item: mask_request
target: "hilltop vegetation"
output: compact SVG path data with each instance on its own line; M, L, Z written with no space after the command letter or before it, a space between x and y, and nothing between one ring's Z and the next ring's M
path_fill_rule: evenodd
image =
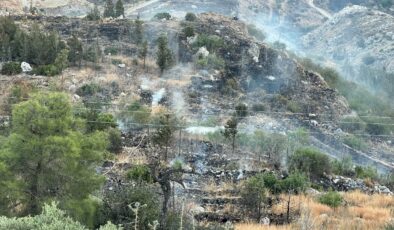
M7 75L1 75L2 106L0 124L0 214L0 228L18 227L22 229L199 229L203 230L242 229L249 222L289 228L314 228L318 226L327 229L358 227L362 229L381 229L392 224L393 182L392 166L386 160L392 158L392 108L384 101L366 92L363 88L346 81L333 69L318 66L308 59L290 59L285 46L278 42L271 45L262 42L264 33L237 20L215 14L188 14L180 22L164 11L151 21L121 19L101 21L93 17L85 19L36 18L44 22L41 27L30 21L24 25L19 19L1 18L0 37L2 69ZM121 7L107 1L107 16L112 17ZM20 61L32 64L32 71L21 72ZM47 31L59 27L59 34Z

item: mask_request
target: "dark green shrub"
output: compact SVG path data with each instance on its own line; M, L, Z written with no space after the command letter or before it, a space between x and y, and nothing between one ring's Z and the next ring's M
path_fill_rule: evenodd
M203 46L205 46L208 51L213 52L217 51L219 49L224 47L224 41L219 36L215 35L200 34L194 44L193 44L195 48L205 47Z
M264 112L266 110L266 106L263 104L253 104L252 106L252 110L255 112Z
M265 188L263 176L261 174L253 177L251 177L246 181L245 182L242 189L241 194L242 199L241 202L245 209L244 209L246 213L253 217L253 218L260 219L260 218L262 214L262 208L263 202L265 199Z
M278 180L274 174L270 172L268 172L263 174L262 173L262 178L264 182L265 187L266 187L273 193L275 193L277 189L278 181Z
M122 64L122 61L118 59L111 59L111 63L114 65L117 65Z
M170 20L172 16L167 12L160 12L162 13L158 13L153 17L156 19L161 20L163 19Z
M110 128L108 132L108 137L109 141L108 150L109 151L113 153L119 153L122 149L122 140L121 133L118 129L112 128Z
M302 174L298 172L293 172L295 173L292 173L286 178L280 181L279 182L276 189L279 192L295 192L297 193L304 192L309 185L308 179Z
M60 74L61 72L55 65L51 64L47 65L42 65L35 68L32 72L34 74L48 76L54 76Z
M329 192L325 194L320 196L319 198L319 202L323 204L327 205L334 208L339 207L337 206L341 205L343 199L341 195L337 192L329 191Z
M116 128L117 126L116 120L115 119L113 115L108 113L100 113L97 118L97 122L96 120L95 125L96 126L95 130L99 130L102 131L106 130L110 128Z
M107 56L109 54L113 55L117 55L118 53L118 49L117 47L109 46L111 47L106 47L104 50L104 52Z
M203 56L198 57L196 65L200 68L211 69L215 69L220 70L218 69L223 69L225 65L225 61L220 57L215 54L210 54L206 57L201 57Z
M101 91L102 89L100 85L93 83L89 83L91 84L86 84L77 89L76 94L80 96L92 96L97 93Z
M239 118L243 118L247 116L248 114L248 109L247 105L243 103L238 103L240 104L236 105L235 109L236 113L236 116Z
M316 179L323 177L325 173L329 174L331 171L331 166L330 161L328 156L312 148L302 148L297 150L296 150L294 154L290 157L289 163L289 167L290 171L299 171L304 173L311 178Z
M350 176L354 176L355 174L351 157L345 157L345 158L338 160L333 160L331 164L332 172L337 175Z
M193 13L188 12L185 17L185 20L188 21L195 21L197 18L197 16Z
M130 206L134 208L137 202L144 207L140 207L138 214L138 229L150 229L149 224L152 224L155 220L159 220L159 218L161 207L160 197L153 187L146 185L133 186L131 185L124 185L120 186L114 186L112 190L105 190L102 200L102 205L99 211L98 224L101 225L109 221L117 225L121 224L124 229L134 229L135 213L130 208Z
M192 26L188 26L184 28L183 29L182 31L183 33L186 37L191 37L195 35L194 28Z
M87 20L92 21L96 21L100 19L101 17L100 13L96 4L95 7L90 11L86 17Z
M225 84L222 90L222 93L229 95L235 95L237 90L239 90L239 85L237 81L235 79L231 78L229 79L227 79Z
M102 53L100 48L99 48L97 44L92 44L94 45L89 46L85 51L83 55L83 59L90 62L94 62L94 63L98 62Z
M287 110L293 113L298 113L302 111L302 108L301 107L297 102L293 101L288 101L287 104L286 109L287 107Z
M362 138L352 135L346 135L343 139L343 143L351 147L352 148L359 150L365 150L368 146Z
M369 166L365 167L360 166L356 166L355 169L356 177L359 178L369 178L373 180L377 180L379 176L377 172L376 168L374 168Z
M1 74L6 75L14 75L18 74L22 72L21 65L19 62L7 62L9 63L4 63L1 70Z
M143 182L151 183L152 182L152 178L150 170L148 166L144 165L135 165L137 166L133 166L127 173L127 178L130 180L132 180L140 183Z

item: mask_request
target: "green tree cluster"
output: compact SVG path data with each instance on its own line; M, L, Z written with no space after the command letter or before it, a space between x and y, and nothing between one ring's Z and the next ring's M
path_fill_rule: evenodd
M4 204L1 208L9 211L13 214L21 215L30 214L39 214L44 203L53 200L59 201L62 206L67 207L69 203L83 204L79 202L89 198L89 194L98 189L103 181L102 177L96 174L95 168L100 163L107 144L107 135L102 132L84 133L72 112L71 105L67 96L60 93L39 93L31 96L31 98L14 106L12 113L12 128L11 133L5 140L0 149L0 169L8 176L0 178L0 183L7 185L0 195L0 202Z
M62 41L57 33L53 32L48 33L41 30L37 24L33 25L30 32L28 33L22 30L15 24L13 20L7 17L0 17L0 59L4 61L15 61L20 62L24 61L35 66L43 66L38 73L52 75L60 73L64 66L61 62L55 63L56 59L62 59L65 54L66 44Z
M98 8L96 4L94 7L89 13L86 17L87 20L94 21L100 20L101 16L100 11L99 12Z

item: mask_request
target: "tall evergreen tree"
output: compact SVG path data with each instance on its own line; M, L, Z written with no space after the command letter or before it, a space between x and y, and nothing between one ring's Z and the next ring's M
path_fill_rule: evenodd
M100 19L101 18L100 14L100 10L99 12L98 8L96 4L94 7L86 17L88 20L95 21Z
M115 17L115 14L114 5L112 1L113 0L107 0L105 5L104 14L103 16L106 18L111 17Z
M141 44L143 40L143 21L138 18L135 20L134 27L135 25L134 30L134 37L135 41L137 44Z
M139 55L139 56L143 61L143 67L145 70L146 63L146 59L148 52L148 42L146 41L145 40L140 48Z
M231 139L232 143L232 150L234 154L235 145L235 142L236 136L238 132L237 128L238 124L237 118L233 117L231 119L226 122L225 129L223 134L226 139Z
M115 17L123 16L124 18L124 8L122 0L118 0L116 3L115 10Z
M74 34L67 42L68 48L69 46L69 51L68 60L71 64L75 66L78 62L79 67L81 66L81 62L83 57L83 47L81 42Z
M159 67L161 71L161 73L163 73L165 69L166 69L172 65L174 60L173 59L173 55L171 51L168 46L168 39L166 35L163 34L158 38L157 43L157 48L158 46L157 54L157 58L156 62Z
M103 181L101 176L96 173L95 168L102 158L102 154L106 147L105 134L98 132L90 134L80 133L81 128L76 124L68 97L60 93L41 93L32 96L29 100L15 105L12 114L12 132L0 149L0 170L4 171L9 184L5 192L0 193L0 201L8 201L8 205L18 203L20 207L24 209L24 214L38 214L43 204L50 200L56 200L64 204L71 201L82 200L86 199L91 192L99 188Z

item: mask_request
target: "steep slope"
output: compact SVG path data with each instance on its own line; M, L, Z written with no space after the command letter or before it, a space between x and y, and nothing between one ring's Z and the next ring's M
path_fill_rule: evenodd
M351 6L344 9L338 13L330 20L326 22L318 28L303 37L303 45L305 49L311 53L330 58L335 61L342 64L347 63L355 67L364 64L376 69L385 70L389 72L394 72L394 61L392 57L394 56L394 17L388 14L373 10L360 6Z

